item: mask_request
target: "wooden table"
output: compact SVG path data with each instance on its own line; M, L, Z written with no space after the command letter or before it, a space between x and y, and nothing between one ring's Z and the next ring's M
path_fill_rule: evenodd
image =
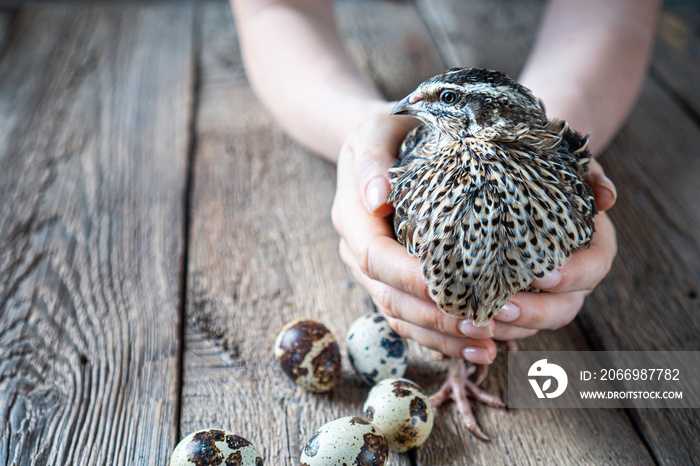
M342 339L353 319L374 308L341 262L329 214L335 186L335 168L290 141L259 105L246 82L230 10L224 1L33 3L0 12L0 465L59 464L165 465L175 443L190 431L213 426L230 429L256 443L270 465L297 464L301 446L323 422L359 412L368 390L344 361L344 384L328 395L313 395L296 388L275 366L271 345L282 324L298 316L321 319ZM610 213L618 231L619 253L609 277L592 293L575 322L555 332L543 332L520 344L526 350L700 350L700 8L691 1L669 2L661 19L652 70L629 121L601 160L619 190L618 204ZM392 464L700 464L700 424L697 410L508 410L476 406L477 418L494 440L486 444L467 434L451 405L439 411L432 438L416 453L392 456ZM374 1L344 0L337 3L338 20L352 56L390 98L402 97L424 79L448 67L467 64L497 68L516 76L534 36L544 2L456 0ZM446 368L421 348L411 347L409 376L431 391L438 387ZM484 385L491 392L506 395L505 360L500 355Z

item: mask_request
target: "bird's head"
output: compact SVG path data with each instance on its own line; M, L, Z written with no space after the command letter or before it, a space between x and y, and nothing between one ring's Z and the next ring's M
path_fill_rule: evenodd
M396 104L391 113L393 115L413 115L452 140L468 137L484 137L491 138L511 134L519 125L545 125L547 120L542 105L527 88L519 84L503 73L479 68L454 68L434 77L419 85L417 89Z

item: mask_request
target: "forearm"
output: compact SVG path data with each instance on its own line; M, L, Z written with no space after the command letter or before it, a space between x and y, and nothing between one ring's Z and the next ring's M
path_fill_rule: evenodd
M519 80L544 101L549 116L564 119L580 132L591 134L590 145L593 154L598 155L612 139L628 116L646 74L660 0L552 0L545 14L541 30Z
M380 93L355 67L345 52L336 31L331 2L315 0L231 0L237 24L247 75L257 96L289 134L309 148L331 160L335 160L343 141L352 130L367 117L368 113L379 106L383 100Z

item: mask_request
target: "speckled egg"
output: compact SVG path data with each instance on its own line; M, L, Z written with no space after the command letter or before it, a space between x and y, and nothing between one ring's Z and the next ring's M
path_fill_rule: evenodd
M406 354L407 342L391 328L386 320L381 314L373 313L361 317L354 321L348 331L346 338L346 346L350 362L356 371L367 384L372 385L383 379L391 377L403 377L406 371L408 363Z
M246 439L232 433L218 429L205 429L193 433L184 438L175 448L170 459L169 466L199 466L218 465L263 466L262 454Z
M319 428L303 448L300 460L302 466L351 465L380 466L386 464L388 453L387 443L384 437L376 427L364 419L357 417L344 417L328 423Z
M324 325L317 321L306 319L299 319L289 323L281 330L276 339L275 346L275 357L285 373L299 386L311 392L326 392L331 390L339 379L341 372L341 359L339 347L336 338Z
M415 383L407 379L399 378L383 379L372 388L364 405L364 417L377 427L385 435L390 451L404 452L422 445L428 438L432 430L434 419L434 414L432 406L424 391Z

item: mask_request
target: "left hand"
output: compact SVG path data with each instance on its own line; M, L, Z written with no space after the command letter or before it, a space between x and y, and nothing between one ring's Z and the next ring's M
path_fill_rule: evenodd
M385 199L391 190L386 171L394 164L399 147L406 134L415 124L415 120L405 117L389 117L389 111L393 104L382 105L349 135L339 154L337 188L332 210L333 224L340 237L339 254L357 280L369 293L378 310L382 313L393 330L403 337L411 338L422 345L453 357L463 358L478 364L488 364L496 357L496 346L491 338L493 325L477 328L467 319L449 315L440 310L430 296L419 259L410 256L404 247L395 240L393 226L387 217L394 209Z
M531 283L537 288L542 289L546 293L518 292L508 304L494 317L495 323L494 338L498 340L514 340L528 337L543 329L558 329L570 323L581 309L584 299L608 273L617 252L616 230L605 211L614 205L616 198L616 189L606 176L598 161L592 160L586 175L586 180L593 190L599 212L595 217L595 230L589 248L574 251L566 264L561 268Z

